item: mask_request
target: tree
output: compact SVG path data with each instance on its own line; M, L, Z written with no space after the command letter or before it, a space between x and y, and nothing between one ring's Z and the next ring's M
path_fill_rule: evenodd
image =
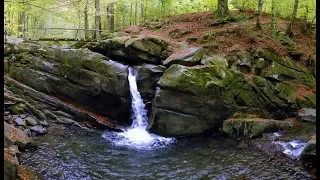
M88 0L85 1L84 16L84 23L85 35L85 39L88 39L89 37L88 31L89 27L88 16Z
M260 29L261 31L262 27L261 19L262 17L262 11L264 0L258 0L258 10L259 14L257 18L257 22L256 25L257 29Z
M108 5L107 11L107 15L108 29L110 31L114 31L114 25L115 27L114 22L114 6L115 2L111 1Z
M275 2L276 4L275 0L272 0L272 5L271 10L272 8L271 12L272 10L272 25L273 33L277 33L278 31L276 17L276 7L274 6L276 6Z
M100 2L99 0L95 0L95 8L96 10L95 17L96 33L96 39L100 39L100 32L101 28L100 17Z
M299 0L295 0L294 5L292 16L291 20L287 28L286 33L290 38L292 35L292 28L295 18L296 18L299 4Z
M218 16L222 17L225 16L229 14L228 1L229 0L218 0L218 7L217 12Z

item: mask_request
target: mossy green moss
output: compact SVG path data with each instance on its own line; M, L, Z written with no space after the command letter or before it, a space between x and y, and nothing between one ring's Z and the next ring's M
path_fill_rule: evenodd
M164 72L163 76L159 80L158 84L163 87L174 88L197 95L206 96L214 96L217 98L221 95L221 91L223 87L233 81L233 75L230 71L221 69L217 67L211 66L204 66L188 67L180 65L174 64L168 69Z
M225 120L223 124L223 131L229 135L231 137L240 137L251 138L260 136L264 133L277 131L281 129L287 129L291 127L292 126L289 122L285 121L280 121L268 119L228 119L230 120Z

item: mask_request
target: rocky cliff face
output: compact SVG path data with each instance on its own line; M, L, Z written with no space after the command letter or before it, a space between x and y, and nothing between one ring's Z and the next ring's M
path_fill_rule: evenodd
M316 108L315 78L307 68L303 67L287 58L275 54L272 50L259 48L222 57L218 55L207 55L202 48L188 48L173 52L175 45L159 38L142 38L116 37L95 43L84 44L81 49L70 49L50 48L31 42L24 42L5 44L5 72L14 79L37 90L77 105L87 110L128 124L130 112L130 96L127 77L128 73L128 66L134 66L138 71L137 81L139 90L148 107L150 120L149 127L151 131L164 136L172 136L191 135L217 131L222 127L223 121L230 117L245 117L249 114L265 118L282 119L296 115L296 111L301 108Z

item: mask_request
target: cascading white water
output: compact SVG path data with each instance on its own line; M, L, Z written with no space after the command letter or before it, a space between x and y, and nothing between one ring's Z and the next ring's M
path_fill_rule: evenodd
M127 129L123 129L124 132L116 133L115 132L111 133L103 133L103 137L117 145L123 145L140 149L151 149L164 146L174 142L174 138L167 138L163 137L150 133L146 130L148 123L147 111L144 104L139 91L138 91L136 79L137 73L133 68L129 67L129 73L128 78L131 96L132 98L132 111L133 109L132 118L133 121L131 126Z
M293 140L288 142L277 141L273 141L272 143L281 145L284 148L283 153L288 155L293 158L297 158L302 152L307 143L302 141L297 140ZM282 133L277 132L273 133L273 135L277 137L283 136L280 134Z
M136 72L133 68L129 67L129 73L128 78L131 96L132 98L132 103L133 115L132 113L133 122L131 126L133 128L137 128L146 129L147 125L148 125L147 118L147 110L145 109L145 105L138 90L136 80Z

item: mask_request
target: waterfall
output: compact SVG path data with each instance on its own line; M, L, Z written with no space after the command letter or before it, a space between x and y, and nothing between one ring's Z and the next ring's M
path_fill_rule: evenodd
M132 123L130 127L126 129L123 129L123 132L115 133L117 132L105 132L103 135L104 138L113 143L120 146L127 146L131 148L146 149L152 149L165 146L173 142L174 142L174 138L167 138L159 136L155 134L149 133L146 129L148 125L148 121L147 112L145 105L138 90L136 79L137 73L132 67L127 68L129 72L128 77L130 92L132 100Z
M147 111L145 108L145 104L144 104L140 94L137 87L136 76L137 73L136 72L132 67L129 67L129 73L128 78L131 96L132 98L132 103L133 115L132 113L133 122L131 126L133 128L137 128L146 129L146 128L148 124Z

